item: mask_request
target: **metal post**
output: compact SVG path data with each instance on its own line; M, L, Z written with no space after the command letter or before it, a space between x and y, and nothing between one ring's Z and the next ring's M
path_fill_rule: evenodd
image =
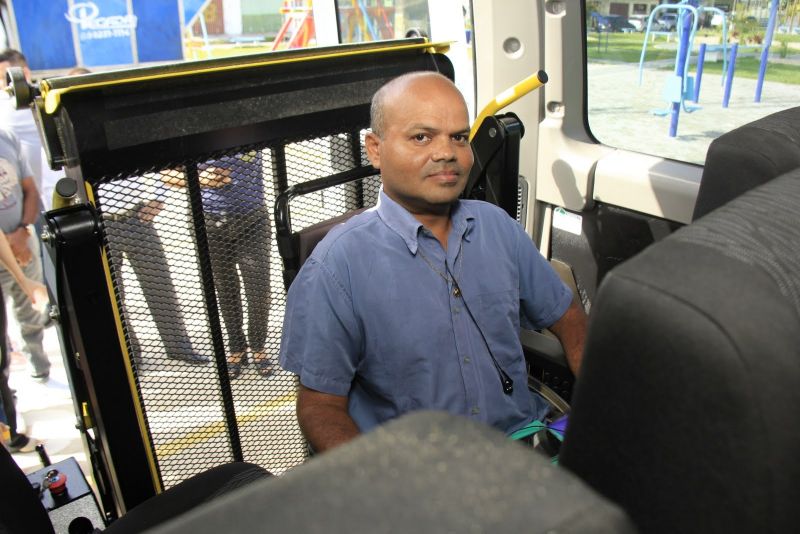
M730 57L728 64L728 69L726 75L723 103L723 108L727 108L729 103L734 74L736 58L738 50L738 43L734 43L731 48Z
M702 43L699 48L697 63L693 100L696 104L699 102L700 90L703 72L705 54L706 52L706 44Z
M754 102L759 103L761 100L762 89L768 61L769 51L771 44L774 31L778 8L779 4L779 0L773 0L771 8L769 20L761 55L760 66L755 95Z
M688 12L684 10L680 12L678 25L679 24L681 28L678 56L675 67L675 75L681 78L680 96L678 102L672 102L669 135L671 137L676 137L677 133L678 122L683 96L684 86L686 82L685 77L685 68L689 53L689 42L692 26L690 17Z

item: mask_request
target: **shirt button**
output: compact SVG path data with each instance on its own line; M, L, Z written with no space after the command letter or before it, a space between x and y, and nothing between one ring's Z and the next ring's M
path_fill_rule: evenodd
M453 308L454 313L458 314L461 310L460 311L460 307L457 307L457 306Z
M471 362L471 358L469 356L465 356L463 359L464 363L469 363Z
M480 411L479 407L476 406L471 409L471 413L474 415L476 415L480 413Z

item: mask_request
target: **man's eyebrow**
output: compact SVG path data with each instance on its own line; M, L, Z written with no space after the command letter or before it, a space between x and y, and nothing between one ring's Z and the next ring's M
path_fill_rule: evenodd
M438 132L440 130L434 127L428 125L422 124L413 124L408 127L408 131ZM467 126L462 129L457 130L450 133L449 135L458 135L468 133L470 130L469 126Z

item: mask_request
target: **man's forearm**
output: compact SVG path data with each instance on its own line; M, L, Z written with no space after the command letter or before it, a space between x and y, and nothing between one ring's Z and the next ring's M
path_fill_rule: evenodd
M361 433L347 411L346 404L325 402L331 397L301 386L298 398L297 412L299 425L304 435L311 445L315 452L320 453L349 441Z
M587 317L581 305L577 300L573 300L570 306L564 314L550 329L559 339L563 348L570 368L577 377L582 361L585 342L587 323Z
M20 224L27 225L33 224L38 216L40 209L40 199L35 184L31 190L26 190L24 195L22 216Z

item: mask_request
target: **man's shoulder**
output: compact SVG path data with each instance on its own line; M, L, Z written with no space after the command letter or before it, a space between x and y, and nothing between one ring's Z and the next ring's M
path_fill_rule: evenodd
M334 226L316 246L311 257L323 263L332 256L343 254L348 255L353 252L369 250L369 243L375 239L379 239L379 228L382 223L376 209L372 208L367 210L352 217L343 223Z
M479 225L489 224L510 225L516 224L515 220L509 216L505 210L494 204L485 201L477 200L461 200L460 202L467 217L473 216Z
M7 128L3 127L4 128L0 128L0 141L3 145L15 148L19 145L18 137L14 133Z

